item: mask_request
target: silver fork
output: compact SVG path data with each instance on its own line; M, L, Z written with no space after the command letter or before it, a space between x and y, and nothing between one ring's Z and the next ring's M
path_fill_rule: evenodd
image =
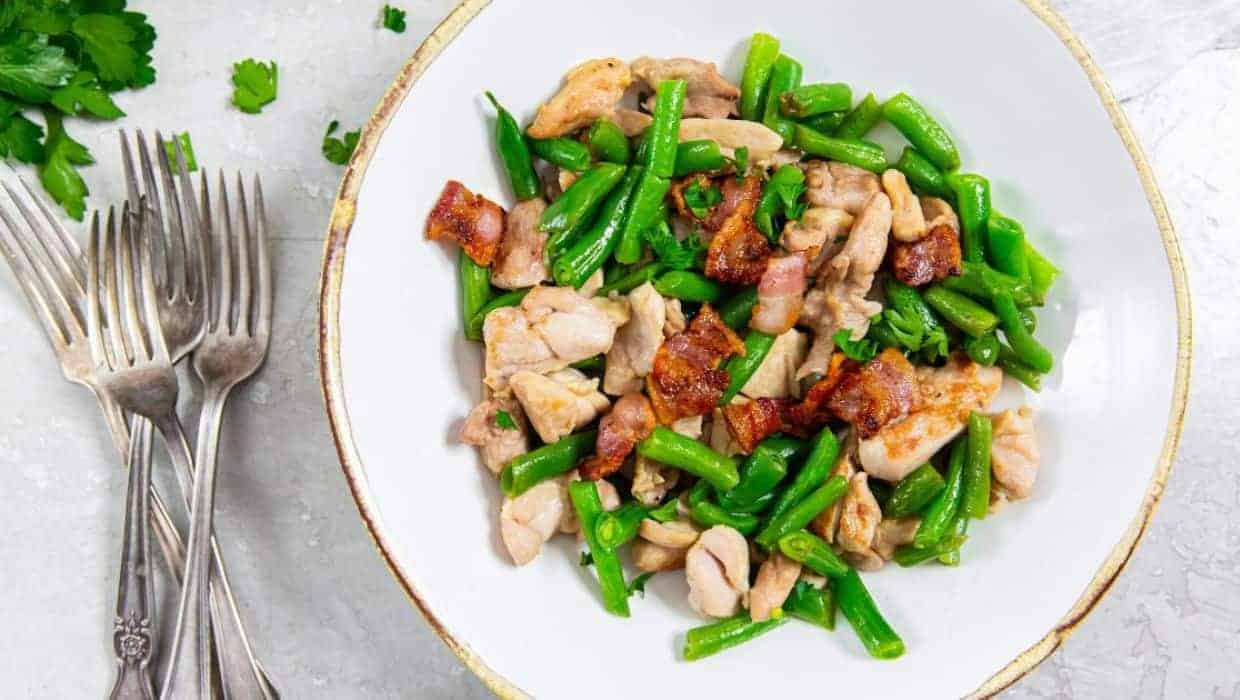
M214 247L218 249L218 265L209 281L210 309L206 336L193 355L193 365L205 388L197 444L197 469L190 527L188 563L163 698L208 698L211 681L208 660L210 651L206 578L212 553L208 545L212 521L218 443L225 402L234 387L254 374L264 361L269 345L272 310L272 289L264 204L260 181L255 177L254 222L250 218L244 186L239 175L237 180L240 220L235 232L224 175L219 176L220 223L223 235L213 236Z
M205 170L201 182L201 211L194 197L193 188L179 138L172 141L177 163L179 193L162 136L156 131L154 148L161 187L157 187L151 152L141 131L136 132L137 170L127 136L122 131L120 141L127 192L131 202L146 200L151 220L150 226L157 306L171 358L174 364L199 346L206 328L208 270L211 268L206 243L211 234L210 205ZM200 578L193 583L209 592L210 628L207 615L201 619L205 629L212 629L226 697L239 700L279 698L278 692L253 653L215 538L209 538L214 554L209 560L209 587L206 578ZM195 477L178 463L177 478L190 510ZM174 665L178 655L175 641L171 661ZM190 585L188 569L182 587ZM210 655L202 657L207 668Z

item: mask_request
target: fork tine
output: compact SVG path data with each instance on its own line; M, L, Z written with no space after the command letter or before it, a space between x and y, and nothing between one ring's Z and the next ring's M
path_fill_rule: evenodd
M54 279L66 299L80 299L85 295L77 262L69 258L57 239L58 235L54 231L60 227L58 222L54 223L39 220L26 204L25 198L6 181L3 185L5 191L27 224L34 240L42 254L42 261L50 264L48 275ZM74 318L80 320L76 305L72 306Z
M18 176L18 180L28 195L29 200L33 202L43 215L43 219L48 223L55 234L65 253L73 265L74 272L80 283L84 286L85 280L86 262L82 250L75 237L65 228L60 219L51 209L46 198L37 192L25 178Z
M252 291L252 279L253 275L250 264L251 226L248 205L242 177L239 172L236 178L238 203L240 216L237 241L238 257L236 266L238 281L237 299L238 303L237 332L242 335L249 335L251 326L250 317L253 306Z
M217 277L219 290L216 310L212 330L217 331L229 331L231 327L232 289L232 273L231 250L233 235L228 193L224 174L222 169L219 174L219 195L220 217L223 228L221 235L217 236L219 249L219 266Z
M133 358L137 360L146 360L151 358L150 346L143 334L147 329L140 320L138 310L137 283L138 271L135 267L134 240L135 217L131 217L128 201L123 206L120 221L119 231L114 244L117 251L117 267L116 276L120 290L120 296L123 314ZM139 211L137 219L143 214Z
M37 252L36 247L31 238L38 238L38 234L30 234L25 227L18 225L7 208L0 205L0 218L7 227L11 236L17 245L32 277L42 289L44 299L49 300L48 308L54 311L56 322L68 339L82 336L83 332L76 307L68 298L64 289L61 285L62 279L53 271L45 257ZM74 299L82 298L75 295Z
M87 333L92 355L96 365L111 366L108 360L102 323L100 292L101 278L103 274L103 258L102 251L105 244L100 226L99 212L95 211L92 216L89 240L87 296Z
M101 247L104 302L104 320L108 330L113 361L113 367L121 367L129 364L132 357L127 347L122 324L118 294L119 293L121 272L117 255L119 246L115 218L115 208L109 209Z
M122 163L125 180L127 201L131 203L140 203L140 195L136 172L128 136L125 130L121 129L119 133L122 156Z
M213 290L214 282L213 272L215 260L213 258L216 235L212 216L207 173L204 167L200 171L200 201L199 205L200 221L200 245L202 252L202 264L201 269L204 279L203 289L206 301L207 319L213 318L213 306L215 302Z
M143 209L137 220L138 224L135 236L138 242L136 253L138 262L136 272L141 289L143 323L150 342L151 356L153 360L161 362L170 362L168 347L162 330L156 298L157 289L152 267L153 263L149 243L151 237L149 225L149 210Z
M166 142L159 131L155 131L155 157L158 164L160 179L163 188L164 204L167 211L164 229L166 237L165 246L169 253L167 264L169 275L171 296L175 298L186 293L189 288L189 267L185 226L180 200L173 178L167 152Z
M258 282L257 311L256 316L257 320L256 333L269 336L272 318L273 294L272 278L266 216L263 193L259 176L254 176L256 239L256 263Z
M166 248L164 216L149 151L143 130L137 130L136 134L139 163L142 175L143 193L146 199L145 208L153 215L149 223L155 232L150 239L157 284L162 287L165 293L173 286L169 275L172 267L168 260L169 252ZM137 202L138 198L130 201Z
M182 208L185 213L187 237L187 259L186 263L190 279L187 283L191 300L197 301L203 299L206 287L206 269L205 264L206 256L205 243L206 233L194 195L194 191L181 138L174 133L172 141L176 157L181 196Z
M68 341L42 291L37 280L30 269L28 260L19 259L14 249L9 243L7 234L0 233L0 254L3 254L20 286L26 299L33 309L49 340L58 355L64 352Z

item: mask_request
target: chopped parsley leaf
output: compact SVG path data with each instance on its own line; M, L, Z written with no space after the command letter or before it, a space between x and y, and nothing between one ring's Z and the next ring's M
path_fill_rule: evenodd
M704 187L701 179L696 179L685 188L683 195L685 205L697 219L705 219L711 208L722 202L722 193L717 186L711 185Z
M329 162L339 165L346 164L354 152L360 137L360 129L342 134L344 139L334 138L333 133L339 128L339 121L333 120L330 124L323 138L321 149L324 156Z
M407 11L389 5L385 5L382 11L382 26L396 33L404 33L407 27L406 20Z
M518 427L511 414L503 410L498 410L495 415L495 422L498 427L505 430L517 430Z
M232 98L233 104L246 113L255 114L260 113L262 108L276 99L278 83L278 67L274 61L264 64L253 59L247 59L234 65L232 80L235 87Z

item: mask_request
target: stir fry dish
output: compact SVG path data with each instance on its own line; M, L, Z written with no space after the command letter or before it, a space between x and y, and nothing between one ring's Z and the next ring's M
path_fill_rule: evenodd
M961 565L971 523L1031 494L1040 464L1032 409L987 411L1006 375L1037 392L1055 358L1035 337L1037 314L1060 271L1030 244L1020 223L994 208L987 178L963 171L954 139L925 106L906 94L858 99L848 84L803 82L802 68L771 35L753 35L739 86L719 73L715 64L688 58L596 59L577 65L524 129L493 94L495 144L511 187L508 207L450 180L429 214L424 235L457 243L463 332L485 352L484 400L464 419L458 438L476 447L505 495L498 516L502 539L515 565L527 565L556 533L578 533L586 548L578 565L592 567L606 611L629 617L631 599L655 573L684 571L690 606L710 622L686 633L683 658L697 660L765 634L794 618L831 631L838 609L873 658L899 658L905 644L885 620L859 574L887 566ZM896 163L867 135L884 120L908 141Z

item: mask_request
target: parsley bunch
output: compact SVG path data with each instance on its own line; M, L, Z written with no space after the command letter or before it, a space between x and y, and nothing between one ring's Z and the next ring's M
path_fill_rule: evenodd
M156 73L150 62L156 34L143 13L126 11L126 0L1 0L0 5L0 157L34 165L46 192L75 219L83 219L88 189L77 168L95 162L88 149L67 134L63 116L81 116L112 121L125 115L110 95L125 89L138 89L155 82Z

